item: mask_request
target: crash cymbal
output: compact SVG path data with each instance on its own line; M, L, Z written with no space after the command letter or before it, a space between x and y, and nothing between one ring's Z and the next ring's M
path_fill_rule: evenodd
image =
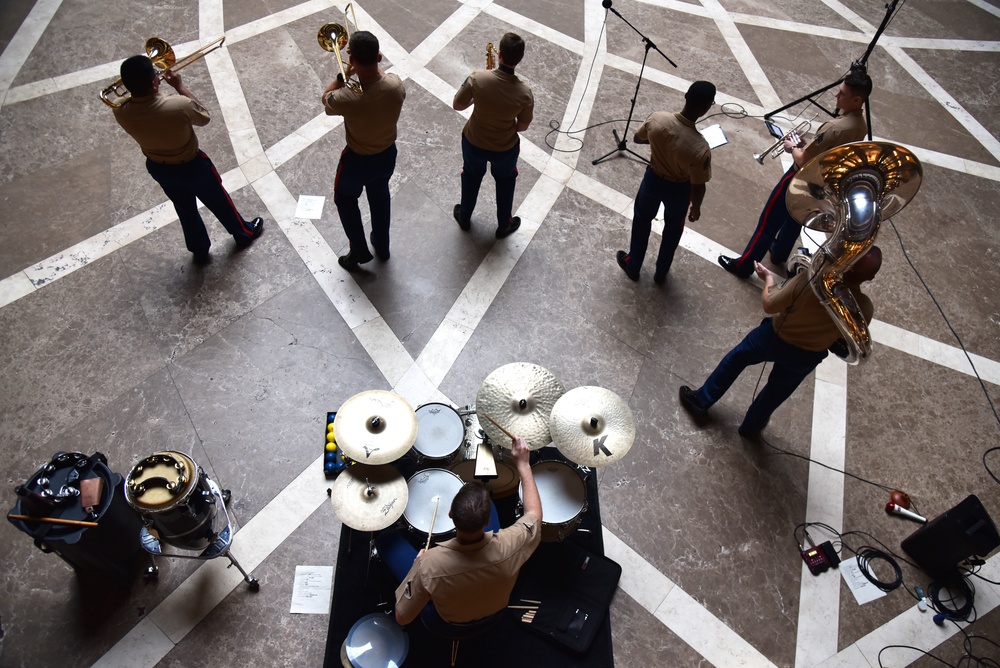
M618 461L630 450L635 437L635 420L628 405L619 395L600 387L584 386L569 390L558 399L551 412L550 429L554 444L565 457L578 464L591 467L607 465Z
M342 471L334 481L331 490L331 503L338 518L346 525L353 529L361 531L378 531L391 525L402 516L408 500L408 489L406 480L394 467L387 465L372 466L361 464L354 464Z
M525 439L532 450L537 450L549 444L552 440L549 431L549 419L553 405L565 393L565 388L556 377L543 367L528 363L511 363L497 369L488 375L478 392L476 400L476 411L481 427L492 441L510 449L512 440L502 430ZM502 427L498 429L494 421Z
M372 465L389 463L404 455L416 440L418 422L415 412L401 396L390 391L372 390L359 393L347 399L337 412L334 422L334 434L336 442L347 456L358 462Z

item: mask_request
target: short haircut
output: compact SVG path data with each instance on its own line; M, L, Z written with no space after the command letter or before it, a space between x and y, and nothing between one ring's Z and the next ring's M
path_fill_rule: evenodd
M514 33L508 32L503 35L499 44L499 51L502 57L504 64L510 67L515 67L520 63L523 58L525 49L525 42L520 36Z
M863 72L853 72L844 79L844 82L854 95L862 97L863 100L867 100L873 88L873 84L870 76Z
M145 55L135 55L127 59L121 64L120 73L123 84L132 95L145 95L152 91L153 78L155 77L155 69L150 59Z
M844 282L855 285L859 285L864 282L872 280L879 271L882 264L882 253L880 247L873 245L869 249L863 256L858 259L844 275Z
M705 105L710 106L714 101L716 93L716 89L715 85L707 81L695 81L689 88L685 96L685 100L690 103L697 105Z
M363 66L369 66L377 64L380 47L377 37L369 31L357 31L352 34L349 42L350 56L359 64Z
M489 493L484 485L479 482L471 482L463 485L454 498L451 505L451 517L457 530L467 533L474 533L484 529L490 519L492 506Z

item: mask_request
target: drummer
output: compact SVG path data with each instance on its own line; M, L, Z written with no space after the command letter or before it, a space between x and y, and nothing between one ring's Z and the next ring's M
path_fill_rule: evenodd
M529 462L529 447L522 437L516 437L512 444L513 459L521 478L524 515L510 527L493 531L489 525L491 516L496 517L489 493L481 482L466 483L453 499L449 514L455 525L456 537L432 548L418 552L398 534L380 547L384 559L401 583L396 592L395 617L399 624L406 625L420 616L429 630L447 632L455 625L465 629L490 621L492 617L505 609L521 568L539 544L541 535L542 505Z

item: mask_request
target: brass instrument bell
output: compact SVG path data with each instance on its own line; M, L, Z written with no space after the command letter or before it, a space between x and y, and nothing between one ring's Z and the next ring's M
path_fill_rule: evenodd
M160 37L152 36L145 41L144 48L147 56L152 62L155 67L161 70L157 77L162 80L167 71L176 72L199 60L211 52L223 46L225 39L225 35L205 45L182 59L178 60L170 44ZM131 99L131 95L124 85L120 77L100 92L100 98L108 106L114 108L120 108Z
M344 24L332 23L326 23L318 30L317 40L321 48L336 55L341 77L346 87L359 96L364 93L360 83L348 78L341 52L349 43L351 34L347 17L348 10L350 10L356 27L357 22L353 7L353 3L349 3L344 10Z

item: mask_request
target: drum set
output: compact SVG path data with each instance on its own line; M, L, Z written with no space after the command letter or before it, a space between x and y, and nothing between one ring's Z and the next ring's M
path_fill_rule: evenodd
M524 512L521 480L510 454L513 435L521 436L538 455L532 470L543 506L542 541L563 541L577 529L587 509L586 480L591 468L612 464L626 456L635 438L635 421L627 403L615 393L601 387L583 386L566 391L562 383L544 367L528 363L510 363L488 374L477 393L475 404L457 408L440 402L423 403L414 410L406 400L391 391L369 390L352 396L336 411L332 432L346 465L337 475L329 492L336 516L351 529L374 533L400 524L430 544L453 537L456 528L448 515L452 500L464 483L479 479L497 500L518 493L517 514ZM563 456L553 455L550 444Z

